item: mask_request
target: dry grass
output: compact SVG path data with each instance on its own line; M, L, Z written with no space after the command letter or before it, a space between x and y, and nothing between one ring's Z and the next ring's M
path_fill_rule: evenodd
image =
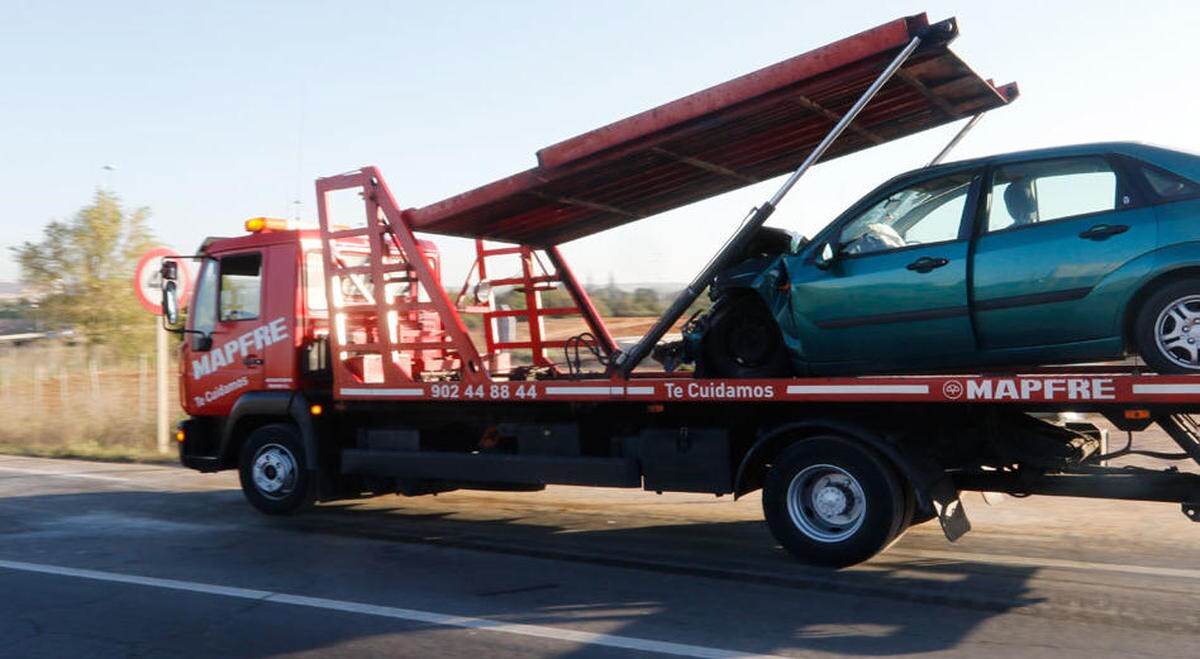
M84 347L54 342L41 342L27 345L0 347L0 453L116 460L175 460L174 454L158 454L154 427L155 383L151 348L142 358L122 359L106 354L90 355ZM619 318L605 319L613 336L626 339L639 336L654 322L654 318ZM546 323L548 337L560 339L583 332L586 328L580 318L549 318ZM172 429L183 414L178 404L177 369L173 357L169 369L168 411ZM520 339L529 336L523 322L518 329ZM562 359L561 349L552 350L552 359ZM477 344L482 346L482 336L476 336Z
M0 452L48 456L133 460L162 459L156 448L154 369L150 357L124 361L101 354L89 356L83 347L52 343L39 343L0 350ZM169 417L173 420L181 416L176 396L175 367L170 367Z

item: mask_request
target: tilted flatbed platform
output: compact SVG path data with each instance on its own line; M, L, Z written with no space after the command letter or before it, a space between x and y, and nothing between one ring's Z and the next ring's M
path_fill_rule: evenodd
M414 231L546 246L566 242L790 172L819 142L893 58L919 34L929 34L929 23L924 14L899 19L539 150L537 167L433 204L404 211L406 219ZM1018 96L1015 83L997 86L977 75L947 47L957 31L952 19L938 25L861 114L844 137L824 154L828 160L1006 105Z

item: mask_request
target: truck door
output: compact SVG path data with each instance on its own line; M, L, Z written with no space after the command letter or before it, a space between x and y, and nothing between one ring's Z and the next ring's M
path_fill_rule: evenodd
M295 379L294 338L291 331L295 294L294 282L268 290L263 281L295 273L294 245L274 245L269 248L226 253L205 261L202 267L189 319L190 334L184 351L185 391L185 408L192 415L226 415L240 396L249 391L292 388Z

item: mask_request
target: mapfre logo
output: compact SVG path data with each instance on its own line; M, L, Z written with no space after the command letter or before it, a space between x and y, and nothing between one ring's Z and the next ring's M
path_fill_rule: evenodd
M1116 398L1116 386L1113 378L1071 377L1013 377L1009 378L982 378L962 380L946 380L942 386L942 394L946 400L1013 401L1112 400Z
M944 383L942 387L942 392L945 398L952 400L956 400L961 398L965 392L965 388L962 382L957 380L949 380Z

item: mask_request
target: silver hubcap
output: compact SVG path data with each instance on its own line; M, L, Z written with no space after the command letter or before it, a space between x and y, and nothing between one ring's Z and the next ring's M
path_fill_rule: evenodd
M297 473L297 466L293 454L286 448L277 444L268 444L259 449L254 457L252 469L252 476L256 489L265 496L272 499L281 499L289 495L295 488Z
M788 511L794 525L811 539L828 543L838 542L850 537L861 527L865 517L866 501L861 485L851 474L836 466L825 464L808 466L795 476L789 486L787 499Z
M1196 343L1200 336L1200 294L1180 298L1168 305L1159 315L1155 325L1155 336L1157 347L1161 353L1177 365L1190 369L1200 369L1200 344Z

